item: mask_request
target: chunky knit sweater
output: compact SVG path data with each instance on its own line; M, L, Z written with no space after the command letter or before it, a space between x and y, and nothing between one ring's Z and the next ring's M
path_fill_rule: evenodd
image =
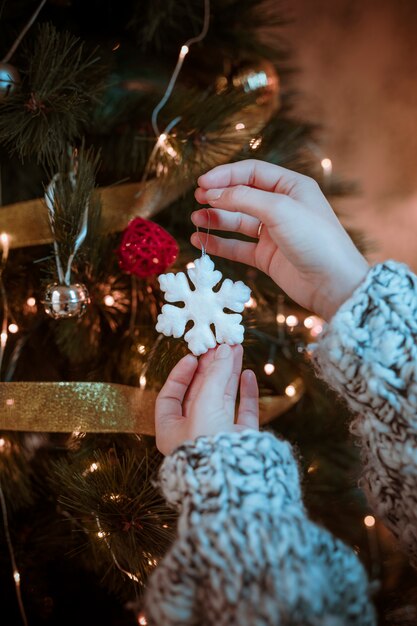
M160 471L160 486L166 498L179 512L177 539L151 578L145 601L145 613L150 626L210 625L225 626L371 626L376 619L369 597L369 584L363 568L353 551L325 530L309 520L302 502L297 464L289 444L268 434L247 430L242 433L222 434L209 438L203 437L182 446L165 459ZM364 469L362 484L375 511L394 532L409 552L412 559L417 560L417 315L417 278L406 266L390 261L372 268L364 281L330 321L314 351L314 361L318 372L346 401L356 415L351 428L362 446Z

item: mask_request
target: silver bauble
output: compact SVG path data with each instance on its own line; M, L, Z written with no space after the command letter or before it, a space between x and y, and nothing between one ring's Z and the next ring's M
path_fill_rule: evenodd
M89 296L87 288L82 284L76 284L68 285L57 283L52 283L47 286L44 299L43 301L46 313L51 317L55 319L80 318L86 311L89 300Z
M4 62L0 62L0 100L6 97L10 93L14 91L20 82L20 76L18 70L14 66Z

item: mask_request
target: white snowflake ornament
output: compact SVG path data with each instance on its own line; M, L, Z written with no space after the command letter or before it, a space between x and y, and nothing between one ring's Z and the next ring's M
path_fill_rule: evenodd
M167 336L178 338L184 334L187 322L192 321L193 325L191 329L187 331L184 337L192 353L196 356L200 355L215 347L217 343L225 343L232 345L242 343L244 334L244 328L241 324L242 317L238 312L243 311L244 307L250 296L250 289L241 281L234 282L226 278L217 292L212 289L222 280L222 273L214 268L214 263L208 255L204 254L201 258L194 260L195 267L187 269L187 273L194 289L190 285L185 272L162 274L159 278L160 287L165 294L166 302L185 302L183 307L166 304L162 307L162 311L157 320L156 330ZM237 313L229 313L225 312L226 308ZM214 324L215 334L210 328Z

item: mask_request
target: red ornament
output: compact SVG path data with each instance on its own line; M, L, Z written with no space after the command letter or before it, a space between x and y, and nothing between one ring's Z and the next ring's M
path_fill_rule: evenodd
M140 278L145 278L155 274L163 273L176 259L178 255L179 249L178 245L174 238L163 228L154 222L138 217L130 222L123 234L121 243L117 251L120 268L127 273L135 275Z

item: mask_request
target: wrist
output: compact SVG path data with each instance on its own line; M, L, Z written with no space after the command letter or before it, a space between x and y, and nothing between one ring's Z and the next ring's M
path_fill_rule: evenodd
M363 256L358 252L355 259L351 259L337 270L333 269L331 274L325 282L323 286L320 290L320 301L314 310L328 323L342 305L345 302L351 297L354 292L365 279L370 268L369 264Z

